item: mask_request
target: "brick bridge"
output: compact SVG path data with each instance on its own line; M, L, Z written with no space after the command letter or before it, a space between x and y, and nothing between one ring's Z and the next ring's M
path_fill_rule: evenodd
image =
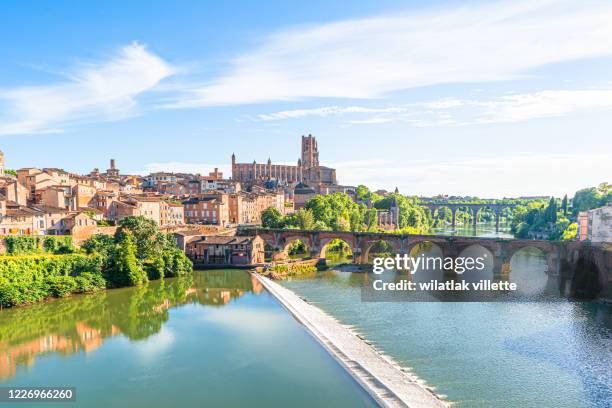
M478 204L460 203L441 203L437 204L421 203L420 206L430 209L433 216L441 208L448 208L452 214L452 228L454 229L456 225L456 214L458 210L466 208L471 210L473 226L476 227L477 220L479 211L486 208L492 210L495 215L496 231L499 232L500 218L504 209L509 208L514 208L516 204L479 203Z
M266 244L273 248L273 258L281 259L286 257L289 247L295 241L300 240L309 248L311 258L325 258L327 245L335 239L340 239L349 245L353 254L353 262L363 264L368 263L369 253L374 244L383 241L390 245L397 254L410 254L413 248L422 243L428 242L436 245L442 253L442 257L456 257L469 247L480 246L489 251L493 257L493 273L495 278L500 278L504 271L509 272L510 260L515 253L524 248L536 248L545 255L548 275L571 279L585 260L596 266L599 286L605 293L605 297L612 300L612 249L603 247L589 245L578 241L553 241L451 236L394 234L375 233L265 229L258 229L250 233L261 237Z

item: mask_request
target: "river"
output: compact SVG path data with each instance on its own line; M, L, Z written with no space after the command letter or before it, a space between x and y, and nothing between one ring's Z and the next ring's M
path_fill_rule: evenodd
M362 302L362 288L372 280L368 274L331 270L317 274L316 278L280 282L285 286L346 324L352 326L380 350L393 358L402 366L409 367L439 393L460 407L547 407L568 408L612 406L612 307L592 302L572 302L565 299L543 297L539 301L473 302ZM534 286L546 291L545 261L538 251L521 251L512 258L510 276L528 277Z
M152 282L142 287L117 289L91 295L76 296L25 307L0 311L0 386L76 386L77 403L42 404L46 407L183 407L191 406L238 407L302 406L369 407L376 405L361 388L259 283L243 270L195 272L193 277ZM37 406L41 404L19 403L18 407Z

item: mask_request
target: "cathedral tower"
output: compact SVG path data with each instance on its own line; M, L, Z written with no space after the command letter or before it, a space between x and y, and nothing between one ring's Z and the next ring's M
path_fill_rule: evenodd
M313 136L309 134L308 136L302 136L302 148L301 152L302 156L302 165L306 168L319 167L319 154L316 140Z

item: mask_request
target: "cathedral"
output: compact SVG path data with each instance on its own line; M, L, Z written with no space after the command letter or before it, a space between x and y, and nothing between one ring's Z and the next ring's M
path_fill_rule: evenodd
M280 185L294 185L299 183L308 185L318 190L325 186L337 184L335 169L319 165L319 152L315 136L309 135L307 136L302 136L301 151L301 158L298 159L296 166L272 164L272 160L268 159L267 163L259 164L255 161L252 163L236 163L236 157L232 153L232 178L237 181L241 182L244 187L248 188L256 184L260 184L270 181L275 181Z

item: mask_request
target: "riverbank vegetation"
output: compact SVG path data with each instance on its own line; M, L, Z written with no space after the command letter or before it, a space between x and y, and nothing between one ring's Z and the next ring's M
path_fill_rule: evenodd
M0 256L0 307L8 307L37 302L49 297L62 297L75 293L92 292L100 289L139 285L149 280L185 275L192 271L191 261L175 246L171 236L161 233L154 221L140 217L127 217L121 221L114 236L96 234L82 244L80 250L74 247L69 237L7 237L7 255Z

